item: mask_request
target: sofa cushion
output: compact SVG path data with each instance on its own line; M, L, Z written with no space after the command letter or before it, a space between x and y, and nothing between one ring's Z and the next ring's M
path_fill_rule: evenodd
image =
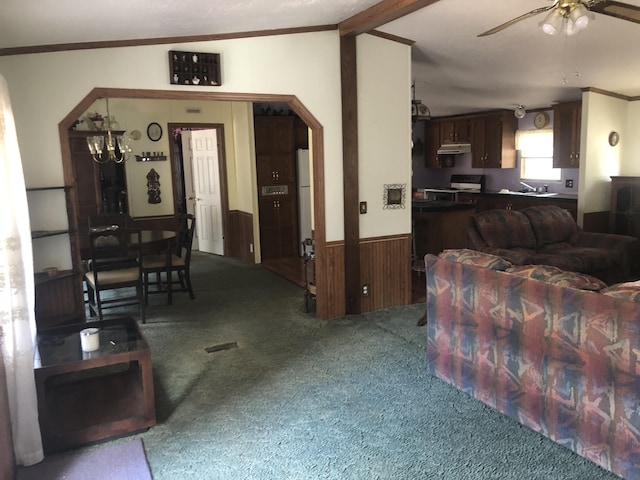
M575 242L575 236L578 232L578 228L576 222L568 211L557 206L553 205L544 205L525 208L521 211L529 220L534 233L538 248L544 247L546 245L561 242L565 242L571 244Z
M564 250L561 255L579 259L583 265L580 271L589 272L596 272L619 266L622 260L621 253L617 251L601 248L577 248L573 247Z
M512 264L506 260L498 256L493 255L468 249L447 249L440 253L439 257L450 261L496 270L501 270L503 271L512 266Z
M559 252L557 253L535 253L530 259L532 264L551 265L559 268L563 270L585 272L584 264L580 257Z
M510 249L485 247L481 250L485 253L501 257L514 265L521 265L534 263L530 261L536 251L529 249L516 248Z
M482 238L489 247L494 248L513 248L536 249L536 240L528 218L522 213L518 211L497 209L495 210L488 210L474 215L473 220L476 227Z
M599 279L583 273L565 271L557 267L546 265L524 265L511 267L505 271L518 276L544 281L548 283L560 286L593 291L599 291L606 287L605 283Z
M610 286L603 289L599 292L605 295L623 299L638 303L640 303L640 280L638 281L630 282L626 282Z

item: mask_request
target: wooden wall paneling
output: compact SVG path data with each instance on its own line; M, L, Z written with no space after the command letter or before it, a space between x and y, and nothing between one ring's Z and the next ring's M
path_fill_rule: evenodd
M251 263L255 263L255 259L254 252L251 251L251 245L254 245L253 230L253 215L249 213L237 210L232 210L229 214L229 229L228 233L229 239L229 256Z
M584 213L583 218L583 223L582 227L584 231L590 232L605 233L609 233L609 219L610 211L602 211L600 212L594 212Z
M343 242L327 242L323 254L319 256L316 250L316 278L317 282L316 315L318 319L329 319L344 316L345 312L346 304L344 282L345 250ZM320 275L322 282L318 281Z
M364 239L360 241L361 263L361 282L369 286L369 296L362 296L361 304L363 313L399 305L405 305L411 303L411 270L410 266L411 252L411 235L404 234L385 237Z

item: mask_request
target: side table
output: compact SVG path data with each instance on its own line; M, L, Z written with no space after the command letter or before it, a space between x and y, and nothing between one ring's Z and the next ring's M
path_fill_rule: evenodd
M38 333L34 369L38 400L39 419L44 449L47 453L69 449L85 444L146 429L155 425L156 421L150 348L134 318L120 318L111 320L88 322L51 328ZM82 352L79 331L92 327L99 328L100 344L97 350L90 352Z

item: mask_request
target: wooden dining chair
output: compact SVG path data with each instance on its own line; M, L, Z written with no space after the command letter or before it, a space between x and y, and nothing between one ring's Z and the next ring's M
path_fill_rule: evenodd
M190 264L196 219L194 215L189 214L181 216L181 227L177 247L169 248L165 254L153 255L144 255L142 262L142 268L144 284L144 294L145 304L148 304L148 294L166 293L168 304L172 304L173 292L188 292L191 299L195 299L190 277ZM150 274L155 274L154 280L150 280ZM173 273L178 276L175 280ZM164 273L164 281L161 277Z
M141 234L139 229L123 228L115 229L97 229L89 232L90 263L91 267L84 275L87 291L87 301L91 318L97 315L102 321L104 309L138 304L142 323L146 321L145 317L142 275L142 266ZM131 294L131 288L135 289L135 294Z

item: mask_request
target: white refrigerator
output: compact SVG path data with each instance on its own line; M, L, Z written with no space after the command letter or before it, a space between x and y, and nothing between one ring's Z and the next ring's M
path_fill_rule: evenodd
M297 149L297 177L298 199L298 221L300 245L300 256L304 256L304 250L302 243L306 238L311 238L312 230L311 190L310 183L311 185L309 150L303 149Z

